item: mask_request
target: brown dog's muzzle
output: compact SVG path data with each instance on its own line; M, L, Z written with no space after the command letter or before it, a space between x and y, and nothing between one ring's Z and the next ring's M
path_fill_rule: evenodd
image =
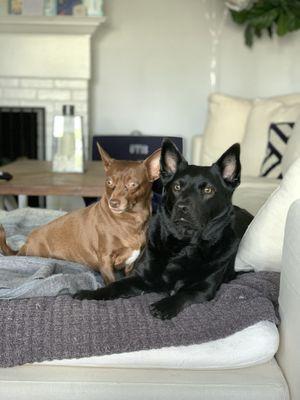
M115 213L121 213L128 210L129 206L129 202L127 198L126 197L126 192L122 190L114 190L109 198L108 203L110 210Z
M115 199L110 199L109 202L110 207L114 209L118 209L119 208L121 203L120 202L119 200Z

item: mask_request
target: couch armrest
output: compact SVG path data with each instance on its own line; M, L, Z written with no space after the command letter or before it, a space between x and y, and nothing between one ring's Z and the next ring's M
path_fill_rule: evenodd
M193 137L192 142L192 164L197 165L201 165L202 163L202 151L203 139L203 135L197 135Z
M300 332L300 247L299 243L300 231L300 199L293 203L289 210L286 224L285 233L282 262L282 266L279 301L279 310L281 318L280 333L280 347L277 355L277 359L280 365L289 385L292 400L300 399L300 348L299 344Z

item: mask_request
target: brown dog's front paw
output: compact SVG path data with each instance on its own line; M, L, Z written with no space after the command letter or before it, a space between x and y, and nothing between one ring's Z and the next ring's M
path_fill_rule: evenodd
M172 298L173 297L167 297L157 302L152 304L149 306L150 310L150 313L156 318L158 318L162 320L171 319L177 315L179 311L180 311L175 303Z

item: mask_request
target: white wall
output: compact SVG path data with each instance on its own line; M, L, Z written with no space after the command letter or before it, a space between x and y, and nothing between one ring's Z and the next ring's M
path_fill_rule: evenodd
M211 43L207 21L204 16L206 6L216 5L218 12L222 11L223 0L105 0L105 13L108 19L93 39L93 71L91 108L92 112L91 119L92 134L111 133L126 134L135 129L147 134L170 135L181 135L186 138L187 154L190 154L191 136L201 132L205 123L206 99L210 91L210 51ZM218 63L219 69L217 90L236 95L247 96L266 96L287 92L300 91L300 33L289 34L286 38L256 42L253 49L249 50L243 43L242 28L235 26L228 15L220 42Z
M231 93L237 95L253 97L262 96L269 96L294 92L300 92L300 31L289 34L283 38L279 38L275 35L271 41L267 36L262 40L256 40L254 46L251 50L243 44L242 32L238 26L228 19L226 25L222 42L220 48L220 90L224 92Z

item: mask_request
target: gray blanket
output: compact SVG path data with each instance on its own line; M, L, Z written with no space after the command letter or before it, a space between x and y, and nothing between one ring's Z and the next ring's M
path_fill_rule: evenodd
M58 260L34 257L0 256L0 299L4 299L25 298L43 296L55 296L61 294L72 294L81 289L88 289L92 290L99 287L103 284L100 275L93 272L85 266L70 262ZM14 249L18 249L24 242L27 236L33 229L54 219L64 214L63 212L50 210L31 209L27 208L8 212L0 211L0 223L4 226L7 236L8 242Z
M169 321L163 321L153 318L149 311L149 304L160 299L162 295L150 294L128 299L119 299L112 301L81 301L72 299L68 294L55 297L32 297L42 295L51 295L74 292L79 288L94 288L100 285L97 277L83 266L61 261L27 257L1 257L0 262L0 295L4 298L18 297L18 300L0 300L0 366L5 367L55 359L83 357L142 350L147 349L201 343L225 337L265 319L278 324L276 309L279 285L279 273L264 272L243 274L233 281L222 285L216 296L212 301L201 304L195 304L181 312L177 317ZM18 247L32 228L59 215L46 211L26 209L7 214L0 212L0 220L7 230L11 244Z

